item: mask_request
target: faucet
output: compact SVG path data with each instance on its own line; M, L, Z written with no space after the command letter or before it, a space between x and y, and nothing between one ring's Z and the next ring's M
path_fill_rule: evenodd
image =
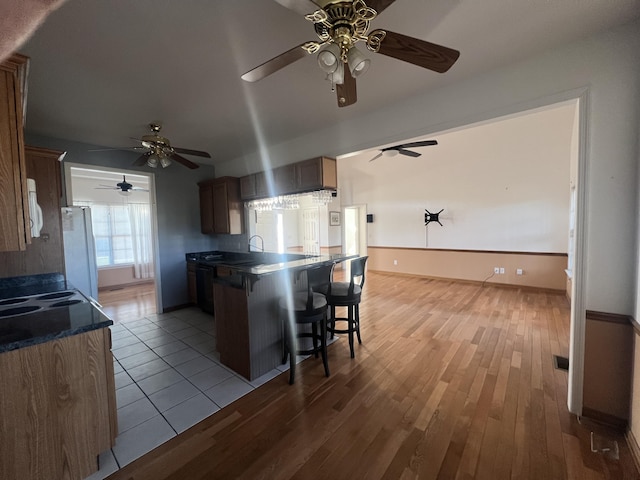
M248 252L251 252L251 247L253 246L257 249L259 248L261 252L264 252L264 240L261 236L256 234L256 235L251 236L248 241ZM259 247L256 245L252 245L251 243L252 239L256 238L257 237L261 242L261 247Z

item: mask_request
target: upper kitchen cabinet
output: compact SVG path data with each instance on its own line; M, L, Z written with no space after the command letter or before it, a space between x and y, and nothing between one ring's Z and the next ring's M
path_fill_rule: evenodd
M242 200L249 199L262 198L270 196L267 184L267 177L265 172L259 172L257 173L248 175L240 178L240 195Z
M337 189L337 175L336 160L326 157L318 157L297 163L296 162L297 188L297 192L305 192L320 189Z
M240 197L240 182L238 178L232 177L223 177L198 183L200 190L200 200L201 232L207 234L239 234L243 233L243 207Z
M337 173L336 160L328 157L318 157L273 169L273 191L269 192L266 181L267 175L265 171L245 176L240 179L242 200L250 200L286 194L301 193L324 189L335 190L337 186Z
M16 251L25 250L27 245L30 241L30 223L29 219L27 181L23 133L23 103L29 59L19 54L15 54L0 64L0 251Z
M41 148L25 146L27 177L35 181L37 203L40 207L41 215L34 215L33 221L34 229L31 242L23 252L0 252L1 272L7 274L2 276L16 276L46 273L65 273L65 268L61 216L60 200L62 194L60 157L63 152Z

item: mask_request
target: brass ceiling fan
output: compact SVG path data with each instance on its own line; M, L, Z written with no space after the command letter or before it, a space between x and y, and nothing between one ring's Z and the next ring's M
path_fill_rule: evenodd
M139 166L146 164L154 169L159 165L164 168L170 165L172 160L177 162L191 169L196 169L200 166L178 154L186 154L208 158L212 156L207 152L176 147L172 147L168 139L160 135L161 125L153 123L149 123L152 134L145 135L139 140L144 148L149 149L149 151L139 157L132 165Z
M177 147L173 147L168 139L160 135L161 125L156 123L149 123L151 134L145 135L140 138L131 138L141 143L141 147L126 147L103 149L95 149L89 151L120 150L148 150L136 160L132 165L139 166L147 165L152 168L157 168L159 164L163 168L168 167L174 161L183 165L191 169L198 169L199 165L179 155L184 154L208 158L212 158L208 152Z
M255 82L310 54L318 53L318 63L335 88L339 107L351 105L357 101L356 78L366 72L371 62L354 45L359 41L363 41L371 52L378 53L441 73L446 72L458 59L460 52L456 50L384 29L376 29L369 33L370 23L381 12L392 4L394 0L340 0L275 0L280 4L303 15L314 24L315 32L320 41L310 41L297 46L277 56L244 74L241 78L246 81Z
M438 142L435 140L423 140L425 141L420 141L403 144L396 145L380 149L380 153L379 153L368 161L371 162L383 156L394 156L398 154L413 157L417 157L421 156L421 153L413 151L407 149L412 148L430 146L438 145Z

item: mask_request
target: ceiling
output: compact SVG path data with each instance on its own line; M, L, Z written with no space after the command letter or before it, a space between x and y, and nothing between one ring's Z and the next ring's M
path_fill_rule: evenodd
M26 128L28 133L111 147L135 146L130 137L146 135L148 122L162 122L162 134L170 139L173 146L211 152L212 160L186 156L193 162L215 164L256 152L259 145L274 145L318 131L334 122L357 121L358 117L378 110L412 96L511 63L559 45L632 20L640 16L640 0L398 0L372 21L372 28L384 28L460 50L459 61L443 75L381 55L365 52L373 62L369 71L358 79L358 102L354 105L338 109L336 98L312 54L258 82L249 84L240 79L241 74L301 43L317 39L310 21L271 0L177 0L70 0L50 16L42 27L18 51L31 57Z

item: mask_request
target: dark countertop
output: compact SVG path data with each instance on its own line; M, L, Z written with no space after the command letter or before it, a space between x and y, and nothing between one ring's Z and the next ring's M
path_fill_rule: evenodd
M329 263L336 263L357 257L357 255L336 254L312 256L301 254L285 254L254 252L245 253L215 251L213 252L186 253L186 260L203 266L218 267L227 267L241 274L256 276L266 275L286 270L298 270Z
M99 307L87 299L86 303L81 303L37 311L0 319L0 353L30 346L112 325L113 321L102 312ZM60 274L47 274L41 275L6 278L0 279L0 300L19 297L24 297L64 291L75 290L73 286L64 280L64 276Z

